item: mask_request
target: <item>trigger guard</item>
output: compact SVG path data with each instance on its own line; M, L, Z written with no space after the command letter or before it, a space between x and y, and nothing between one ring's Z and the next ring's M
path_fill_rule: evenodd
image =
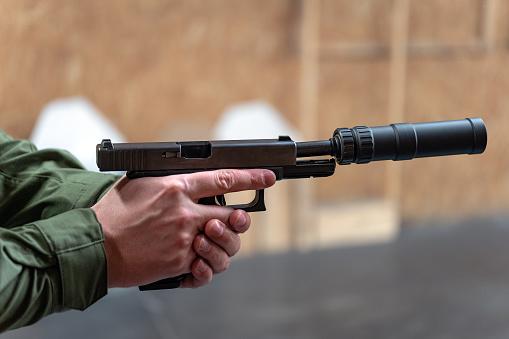
M264 190L257 190L254 198L251 202L246 204L228 205L226 204L226 200L224 195L220 195L209 197L199 199L198 203L205 205L212 205L228 207L235 209L239 209L243 210L247 212L251 212L266 211L266 207L264 201Z
M264 201L264 190L256 190L256 193L254 198L251 202L246 204L230 205L226 205L226 207L229 207L235 209L240 209L246 211L244 212L249 212L266 211L266 207Z

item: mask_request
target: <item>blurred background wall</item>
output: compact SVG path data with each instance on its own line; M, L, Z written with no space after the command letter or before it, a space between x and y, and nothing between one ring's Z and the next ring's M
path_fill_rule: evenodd
M381 214L397 225L432 224L435 219L458 219L506 213L509 202L509 178L505 128L509 125L509 76L508 25L509 3L498 0L411 1L407 0L226 0L217 1L123 0L57 1L5 0L0 3L0 127L19 139L29 137L39 112L46 103L56 98L79 95L89 98L132 142L168 139L206 139L222 111L232 104L257 99L271 103L308 139L329 138L336 127L450 119L479 116L488 124L489 140L487 152L479 157L462 156L440 159L424 159L399 163L378 163L340 167L334 177L296 186L290 200L287 233L302 232L301 237L328 237L330 223L336 230L342 217L349 215L344 206L352 206L357 224L370 215L374 223ZM281 235L283 248L299 242L290 236ZM269 225L266 230L268 237L279 225ZM319 219L325 226L313 227ZM316 213L325 207L321 217Z

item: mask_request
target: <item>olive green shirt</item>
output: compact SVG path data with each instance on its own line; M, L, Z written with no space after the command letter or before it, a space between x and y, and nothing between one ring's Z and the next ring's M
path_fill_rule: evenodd
M38 150L28 141L14 140L0 130L0 332L30 324L51 313L71 309L84 309L107 293L106 259L104 250L102 229L90 207L116 180L116 176L86 171L74 157L66 151L51 149Z

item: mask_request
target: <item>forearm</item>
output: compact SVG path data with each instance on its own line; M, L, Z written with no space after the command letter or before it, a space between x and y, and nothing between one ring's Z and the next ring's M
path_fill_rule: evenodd
M90 208L116 180L116 176L85 171L74 157L67 152L56 150L38 150L29 141L12 139L0 130L0 331L30 324L48 314L68 309L84 309L105 294L107 290L106 259L104 254L102 229L93 212Z
M93 212L89 209L76 209L50 218L11 229L0 229L0 304L2 308L0 315L0 331L16 328L30 324L46 315L68 309L84 309L106 294L107 289L106 272L106 259L104 253L102 232Z

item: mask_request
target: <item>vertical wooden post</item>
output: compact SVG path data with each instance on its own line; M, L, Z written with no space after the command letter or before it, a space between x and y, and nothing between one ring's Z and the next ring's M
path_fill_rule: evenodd
M402 122L404 119L406 88L406 81L408 49L409 13L409 0L394 0L393 11L391 37L390 59L389 102L388 113L390 122ZM400 211L401 196L401 188L402 172L399 164L388 163L386 170L386 198L395 203L397 210Z
M492 53L496 45L496 38L497 14L499 7L499 0L486 0L483 2L484 8L484 14L481 20L482 20L480 30L481 28L481 38L485 46L487 53Z
M496 110L492 99L493 87L497 83L496 79L499 72L499 64L497 61L497 25L500 14L500 0L485 0L483 3L483 15L480 24L480 38L485 50L484 59L482 67L483 73L483 85L479 94L478 95L483 97L483 107L487 112Z
M301 35L301 56L300 71L301 75L300 88L300 99L299 126L305 138L310 139L316 137L318 124L317 117L319 83L319 42L320 0L304 0L303 5Z
M318 119L317 109L318 105L319 77L319 44L320 0L303 0L301 29L300 40L301 56L300 61L300 97L299 128L302 133L304 138L310 140L316 138L317 133ZM317 237L317 233L312 225L316 220L314 201L313 187L309 180L302 180L295 183L294 189L296 191L292 198L294 207L292 215L296 218L293 220L294 232L294 236L292 242L299 247L307 247L313 243Z

